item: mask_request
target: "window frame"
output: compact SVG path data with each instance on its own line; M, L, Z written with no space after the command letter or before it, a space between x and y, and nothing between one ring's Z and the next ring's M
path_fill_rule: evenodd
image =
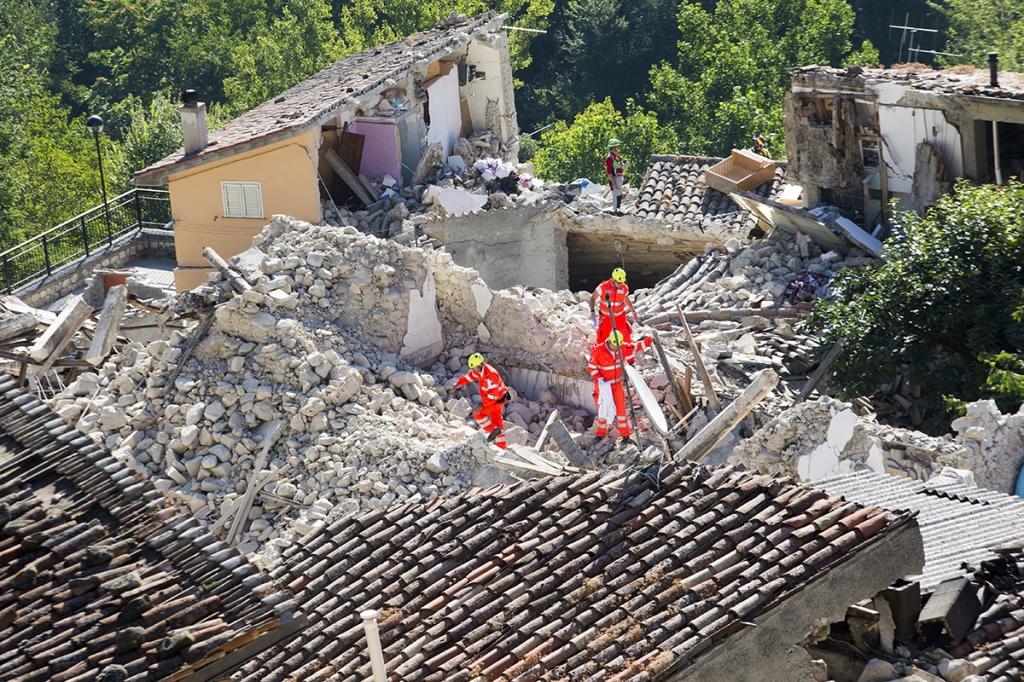
M262 198L262 183L258 181L221 181L223 217L234 219L264 219L264 210ZM241 195L242 209L241 215L233 215L229 212L228 191L228 187L238 187ZM245 186L255 187L257 194L257 206L255 207L257 215L250 213L250 207L246 201Z

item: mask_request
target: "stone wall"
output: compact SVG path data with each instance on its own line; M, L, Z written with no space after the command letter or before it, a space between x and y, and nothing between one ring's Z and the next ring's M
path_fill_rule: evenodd
M979 486L1014 495L1019 474L1024 463L1024 406L1018 413L1003 415L992 400L983 400L968 405L966 416L953 421L952 427L957 433L956 440L968 450L969 467L974 473Z
M501 209L448 218L442 222L445 246L456 264L475 269L491 288L500 289L521 285L557 290L568 287L568 255L565 230L552 220L553 213L560 209L554 204L536 204L513 209Z
M926 480L943 467L971 468L971 458L967 448L950 438L934 438L918 432L886 426L857 417L849 404L827 397L814 401L807 401L787 410L773 419L751 437L736 447L729 461L763 473L795 476L807 482L864 469L904 477Z
M145 258L156 258L175 259L174 234L168 230L144 229L126 236L92 253L88 256L63 266L47 277L12 292L31 306L41 307L79 290L87 285L95 269L116 269Z

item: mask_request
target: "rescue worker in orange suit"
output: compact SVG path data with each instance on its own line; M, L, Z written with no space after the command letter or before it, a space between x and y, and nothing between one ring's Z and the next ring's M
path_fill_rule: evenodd
M601 283L590 297L590 308L592 320L597 331L596 343L601 344L607 339L612 331L613 317L615 330L623 334L624 341L629 344L632 340L632 329L627 320L627 308L632 313L633 319L637 320L637 314L628 296L629 288L626 284L626 272L621 268L617 268L612 271L611 278Z
M454 385L458 387L464 386L474 381L478 382L482 405L472 413L481 429L488 434L488 440L504 451L507 447L503 414L504 405L510 398L509 391L497 371L491 366L485 363L483 356L477 352L468 357L469 372L459 378Z
M623 340L622 334L616 331L611 333L603 342L595 344L588 363L588 370L594 379L595 383L594 399L598 406L598 414L595 422L597 438L601 438L607 435L609 422L614 418L617 431L622 438L631 437L631 428L626 412L626 405L623 383L624 379L619 357L619 347Z

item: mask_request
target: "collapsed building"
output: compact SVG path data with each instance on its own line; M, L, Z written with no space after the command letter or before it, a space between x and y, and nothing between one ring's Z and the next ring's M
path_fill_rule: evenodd
M378 673L392 679L857 680L865 671L955 682L972 672L1003 681L1014 669L1022 616L1013 546L1024 542L1013 490L1022 460L1020 415L1001 415L990 402L973 403L948 438L922 435L920 392L899 376L876 395L844 403L822 394L830 350L802 318L835 273L878 257L882 244L871 235L888 195L924 204L943 167L971 177L985 164L962 150L983 147L984 115L998 120L989 154L994 169L1013 168L1016 85L985 89L974 72L798 70L786 123L810 141L783 163L738 150L728 159L656 155L620 219L592 183L547 183L516 162L517 134L503 14L471 18L454 15L427 32L347 58L216 131L205 131L204 106L190 93L182 107L186 148L137 174L138 182L171 184L179 294L167 298L135 281L93 288L49 314L9 297L0 301L0 356L21 373L0 385L0 425L12 445L0 457L0 579L11 588L0 605L0 630L14 637L0 648L0 674L19 680L361 680ZM593 338L587 292L619 265L628 269L642 334L659 340L635 365L671 425L665 432L638 406L639 447L592 436L593 383L584 366ZM497 366L517 395L506 408L508 451L491 446L470 419L477 397L445 388L477 351ZM907 192L906 117L935 125ZM941 605L952 598L971 607L955 628ZM976 137L954 134L972 114ZM26 384L47 400L43 406L16 384Z

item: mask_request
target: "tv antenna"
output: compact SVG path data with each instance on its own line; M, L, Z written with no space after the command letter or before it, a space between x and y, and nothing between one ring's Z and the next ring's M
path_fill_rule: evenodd
M905 17L904 25L889 24L889 29L901 29L902 33L898 59L902 63L904 44L907 48L906 62L915 62L921 54L927 54L933 57L937 55L953 57L958 57L963 55L925 49L920 46L922 37L919 33L938 34L940 30L923 27L909 26L909 11Z

